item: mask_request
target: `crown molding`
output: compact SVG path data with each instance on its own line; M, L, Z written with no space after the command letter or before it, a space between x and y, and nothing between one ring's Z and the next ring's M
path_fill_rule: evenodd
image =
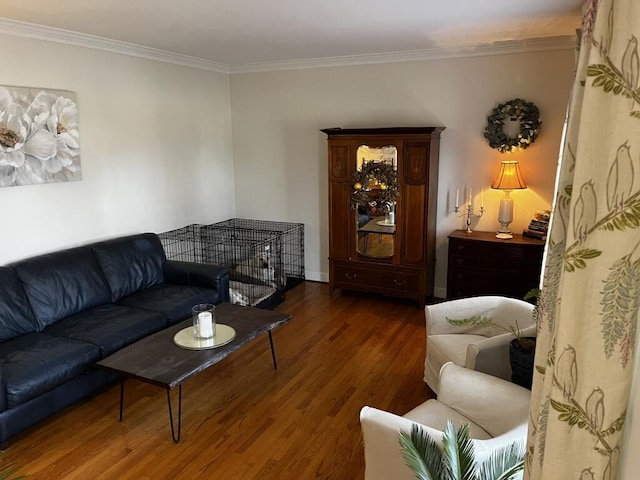
M562 50L572 50L576 48L576 36L557 36L553 37L519 40L511 40L480 44L461 43L421 50L375 54L343 56L286 61L255 63L230 65L230 74L314 68L348 66L419 61L510 54Z
M112 53L136 57L200 69L229 74L230 72L229 65L144 46L71 31L12 20L0 17L0 33L8 35L28 38L53 42L86 48L100 50Z
M0 33L10 35L105 51L112 53L142 58L227 74L252 73L271 71L393 63L507 54L576 49L576 36L561 36L521 40L511 40L488 43L477 43L463 42L420 50L374 54L354 55L284 61L264 62L230 65L121 41L13 20L0 17Z

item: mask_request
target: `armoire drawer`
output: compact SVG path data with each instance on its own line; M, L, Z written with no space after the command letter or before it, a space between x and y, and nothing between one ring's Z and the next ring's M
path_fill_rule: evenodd
M334 268L334 283L337 288L348 288L357 286L397 291L415 292L419 289L420 283L419 271L401 269L392 266L376 265L371 267L352 264L348 265L344 264L336 264Z

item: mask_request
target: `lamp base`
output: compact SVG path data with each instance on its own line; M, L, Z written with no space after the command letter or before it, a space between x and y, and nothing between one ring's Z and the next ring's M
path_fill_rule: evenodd
M513 237L514 236L510 233L499 232L496 234L496 238L501 239L512 239Z
M505 197L500 200L499 214L498 217L498 223L500 223L500 227L497 233L496 237L505 239L512 238L511 232L508 227L513 220L513 201L509 195L510 191L505 189Z

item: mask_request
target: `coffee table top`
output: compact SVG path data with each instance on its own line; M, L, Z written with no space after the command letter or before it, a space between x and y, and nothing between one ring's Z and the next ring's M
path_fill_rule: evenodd
M173 389L192 376L217 363L260 335L289 321L292 315L272 311L224 303L216 306L216 322L228 325L235 329L236 337L228 344L212 350L189 350L178 347L173 340L176 333L192 324L192 320L188 319L142 339L122 349L97 363L101 367L169 389Z

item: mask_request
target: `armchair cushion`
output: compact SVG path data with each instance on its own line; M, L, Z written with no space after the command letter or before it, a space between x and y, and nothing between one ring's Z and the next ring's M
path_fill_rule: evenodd
M493 436L485 430L479 425L452 408L437 400L431 399L413 409L402 417L422 425L427 425L439 431L444 431L447 424L447 420L453 420L456 429L465 424L470 424L470 434L471 438L480 439L489 439Z

